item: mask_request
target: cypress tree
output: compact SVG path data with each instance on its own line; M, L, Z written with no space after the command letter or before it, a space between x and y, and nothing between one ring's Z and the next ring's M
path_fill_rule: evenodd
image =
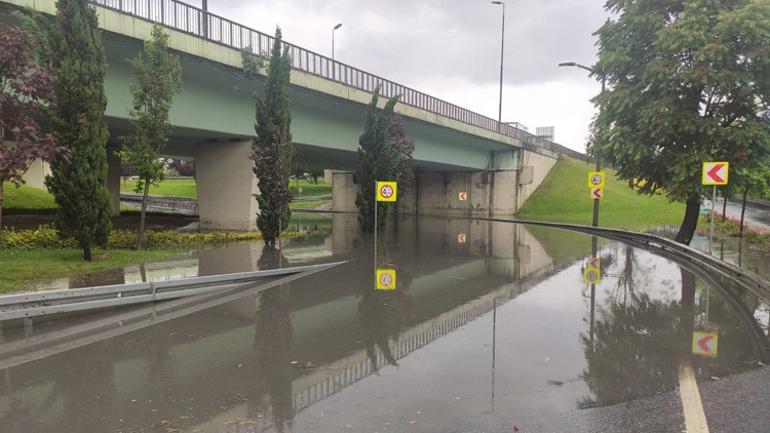
M51 62L56 74L54 86L55 102L50 106L53 134L57 141L69 147L69 158L53 160L51 164L52 175L45 180L59 207L55 224L62 236L75 238L82 249L84 259L90 261L92 257L92 246L105 244L111 226L110 215L110 200L105 185L107 170L106 145L109 133L103 117L107 102L104 90L104 79L106 71L105 55L96 15L86 0L58 0L56 21L51 33L52 51Z
M385 228L388 212L393 203L377 203L375 197L375 181L398 180L400 193L406 192L412 177L412 155L414 148L414 142L404 133L401 118L393 112L399 98L395 97L389 100L381 110L378 106L379 86L375 91L368 109L363 133L359 139L359 167L357 174L359 189L356 199L356 204L359 210L359 224L363 232L370 233L374 231L374 206L378 205L378 230Z
M255 125L256 134L252 146L252 158L254 162L254 172L259 180L259 193L255 195L260 208L257 220L257 225L267 245L274 245L276 239L287 226L290 218L289 204L292 198L289 188L292 156L294 152L290 130L291 119L289 93L290 61L287 49L282 52L282 33L277 28L267 72L263 98L255 97L256 108ZM247 71L249 65L243 64Z

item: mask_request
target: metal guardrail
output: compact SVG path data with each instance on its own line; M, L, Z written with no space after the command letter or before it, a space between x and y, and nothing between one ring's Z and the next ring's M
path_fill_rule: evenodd
M131 332L231 302L242 299L314 274L329 267L302 272L280 277L264 283L260 282L245 283L233 286L231 290L222 290L212 291L196 296L190 296L160 303L154 303L124 312L116 312L105 317L99 317L64 328L27 336L23 339L3 342L0 346L0 370L19 365L42 358Z
M493 119L416 90L353 67L312 51L287 42L283 42L284 49L290 54L292 68L372 93L379 85L381 95L391 98L399 95L402 103L439 115L519 140L532 146L532 150L539 148L585 160L587 156L513 126ZM257 54L268 58L275 38L215 14L176 0L88 0L93 4L143 19L235 49L248 49Z
M329 263L261 271L248 272L189 278L158 282L146 282L130 284L121 284L38 292L31 292L0 296L0 321L105 308L174 299L236 288L240 285L268 277L324 270L346 262Z
M691 263L718 273L730 278L741 286L751 291L761 298L770 301L770 283L757 275L687 245L655 235L624 230L579 225L515 219L491 218L477 218L475 219L494 222L519 223L575 231L636 245L655 252L660 255L669 257L681 263Z

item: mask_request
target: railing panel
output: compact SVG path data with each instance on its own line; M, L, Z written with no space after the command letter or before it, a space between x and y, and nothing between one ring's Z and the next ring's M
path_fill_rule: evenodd
M389 98L400 95L402 103L412 106L490 131L496 131L506 136L525 141L533 145L576 156L581 154L536 136L507 124L500 124L495 120L426 94L359 70L311 51L291 44L285 43L291 58L291 63L294 68L337 82L371 92L378 86L382 95ZM271 53L273 37L177 0L90 0L92 3L157 23L176 30L198 36L239 50L250 46L255 54L269 57Z

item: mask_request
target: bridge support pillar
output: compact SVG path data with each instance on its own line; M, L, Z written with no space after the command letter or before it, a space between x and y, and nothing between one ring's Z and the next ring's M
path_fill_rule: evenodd
M22 177L26 186L39 189L46 190L45 180L46 176L50 175L51 171L49 163L45 162L41 159L37 159L32 162L27 170Z
M250 158L251 150L251 141L209 144L200 146L195 155L196 177L200 225L201 229L244 231L255 230L258 205L253 195L257 192L257 179L253 172L253 163Z
M120 204L121 160L117 153L117 149L112 147L108 147L107 151L108 169L106 185L111 201L111 217L120 216Z
M358 212L355 201L358 190L358 185L355 181L353 172L339 171L332 171L332 210L339 212Z

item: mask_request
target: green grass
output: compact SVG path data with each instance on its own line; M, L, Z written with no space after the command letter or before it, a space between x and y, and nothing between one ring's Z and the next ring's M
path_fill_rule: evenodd
M305 197L310 196L331 195L331 184L326 183L321 180L319 180L318 184L315 184L311 181L303 180L299 180L298 184L302 191L300 194L296 194L297 181L291 179L290 184L290 190L294 193L296 197Z
M151 185L149 192L150 195L163 196L189 197L196 198L197 194L196 182L194 178L183 178L181 179L167 179L161 182L157 185ZM135 190L137 182L136 180L121 180L121 192L128 193L135 193Z
M0 249L0 293L21 290L32 281L44 279L63 278L105 269L128 266L142 262L159 260L181 254L183 250L175 249L139 251L129 250L106 250L98 249L94 250L94 259L91 263L82 260L82 250L70 249L33 249L29 250L11 249Z
M517 216L522 219L590 225L592 220L592 202L587 185L587 173L594 169L587 163L569 158L562 158L551 171L541 185L520 210ZM684 204L671 202L662 195L649 196L637 194L635 190L631 190L626 183L617 179L613 170L607 170L607 176L604 197L601 201L599 222L599 226L640 231L648 230L663 225L680 225L684 214Z
M291 203L291 209L314 209L322 205L326 204L331 203L331 200L313 200L309 201L300 201Z
M160 196L197 197L197 191L195 179L191 178L186 178L182 179L166 179L158 185L150 187L150 194ZM319 180L318 184L305 180L300 180L298 183L303 192L296 194L296 190L297 182L293 180L290 183L290 189L298 197L326 195L331 194L331 185ZM121 181L121 192L134 193L137 182L136 179L135 180Z
M46 191L26 186L22 186L17 188L12 183L4 182L4 212L9 211L9 212L29 209L42 210L48 210L55 209L56 205L52 195Z

